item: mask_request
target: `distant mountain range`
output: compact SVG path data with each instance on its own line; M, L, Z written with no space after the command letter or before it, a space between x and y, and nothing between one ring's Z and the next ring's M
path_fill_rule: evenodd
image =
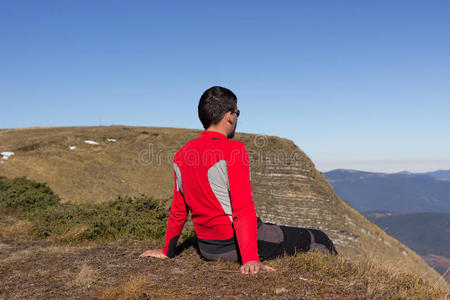
M412 173L405 171L397 173L379 173L342 169L338 169L323 173L338 195L360 212L373 211L386 211L397 213L438 212L445 212L450 213L450 170L442 170L424 173Z
M392 173L395 174L414 175L426 175L438 178L450 179L450 170L438 170L436 171L419 173L415 173L407 171L403 171L396 173Z
M417 173L415 174L427 175L438 178L445 178L450 179L450 170L437 170L437 171L422 173Z

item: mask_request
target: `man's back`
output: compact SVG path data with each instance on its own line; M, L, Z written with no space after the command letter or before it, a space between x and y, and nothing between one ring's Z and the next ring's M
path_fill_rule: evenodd
M248 155L245 146L242 142L230 140L224 135L215 131L203 131L199 138L190 141L178 151L174 158L174 172L175 178L174 197L169 218L168 227L166 234L166 244L162 253L171 256L187 216L190 209L195 231L200 243L203 241L207 244L223 241L233 241L235 231L243 263L250 261L258 261L258 252L256 240L256 214L252 196Z
M320 230L285 226L262 222L259 217L257 221L250 180L249 158L245 146L242 142L229 140L234 137L240 111L237 107L237 96L228 89L218 86L214 86L205 91L201 96L198 107L199 118L205 130L200 137L187 143L174 157L174 195L168 221L164 248L145 251L141 256L163 258L174 257L176 245L189 211L191 212L200 252L204 258L212 260L221 259L235 261L242 260L241 274L257 274L261 268L270 271L275 269L260 263L260 259L268 259L285 255L292 255L300 251L321 251L337 255L337 252L332 242L325 233Z

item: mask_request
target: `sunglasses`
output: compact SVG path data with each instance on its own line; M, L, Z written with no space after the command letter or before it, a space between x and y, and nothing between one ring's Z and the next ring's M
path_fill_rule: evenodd
M232 113L236 113L237 117L239 117L240 113L239 109L235 109L237 110L231 110Z

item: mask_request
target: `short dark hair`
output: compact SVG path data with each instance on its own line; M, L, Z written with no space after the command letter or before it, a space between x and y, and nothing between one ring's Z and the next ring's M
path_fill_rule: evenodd
M205 91L201 97L198 106L198 112L199 118L204 128L206 129L210 126L218 123L228 111L234 111L237 107L237 98L235 94L230 90L226 88L218 86L213 86Z

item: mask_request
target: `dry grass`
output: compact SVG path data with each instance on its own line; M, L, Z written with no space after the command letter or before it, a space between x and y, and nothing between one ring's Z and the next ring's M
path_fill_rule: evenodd
M446 292L415 275L404 273L399 270L390 268L369 259L358 263L351 262L343 257L334 257L320 253L300 253L293 257L280 258L265 263L278 270L273 273L265 272L252 276L240 275L238 264L227 262L208 262L201 259L192 246L173 259L165 260L138 257L146 249L161 246L160 242L121 240L115 242L97 243L81 246L70 246L48 241L40 245L36 245L34 240L16 240L5 250L10 259L0 260L0 299L52 298L77 299L97 298L102 299L207 299L215 298L232 299L250 298L255 299L393 299L445 299Z
M36 241L18 240L22 247L15 248L10 246L9 249L15 249L4 258L0 259L0 263L13 263L21 260L25 260L31 257L38 257L44 255L63 255L72 254L77 252L81 250L86 250L93 247L93 243L87 245L79 246L71 245L73 246L57 244L53 244L49 242Z
M117 286L109 288L104 291L100 292L94 296L96 299L105 300L128 299L138 299L142 298L146 296L146 291L152 288L155 283L144 275L139 275L130 277L126 282L121 283Z
M83 224L78 224L73 227L67 232L63 234L55 236L50 238L51 240L60 241L78 240L84 233L89 230L89 227Z
M430 285L422 279L413 275L400 272L390 273L391 271L375 263L367 261L356 264L351 263L340 257L332 257L319 253L308 253L267 262L267 263L278 270L274 273L265 272L252 276L247 276L240 274L237 264L225 262L204 262L193 256L186 256L177 261L163 262L150 260L149 263L157 263L159 272L155 270L150 274L133 277L104 292L100 291L97 297L104 299L153 299L157 298L172 299L212 298L237 299L243 298L260 299L271 299L275 298L290 299L396 299L443 299L447 296L446 292Z
M29 235L28 233L32 225L33 224L29 221L25 220L18 220L14 218L10 217L6 217L9 218L2 223L10 224L8 225L1 226L0 237L1 239L22 238L28 237Z
M76 276L73 282L74 287L75 286L86 286L88 289L97 279L97 272L91 268L88 264L84 263L83 263L80 268L79 272Z
M431 272L435 271L431 268L425 269L420 272L413 273L408 271L409 270L402 265L406 262L401 260L393 261L386 252L384 255L375 255L373 251L371 251L368 256L359 263L365 265L365 269L371 270L375 268L381 269L386 272L395 277L401 276L404 274L415 274L416 278L427 282L428 285L441 289L445 290L449 290L450 286L448 282L445 277L441 276L437 278L429 276Z

